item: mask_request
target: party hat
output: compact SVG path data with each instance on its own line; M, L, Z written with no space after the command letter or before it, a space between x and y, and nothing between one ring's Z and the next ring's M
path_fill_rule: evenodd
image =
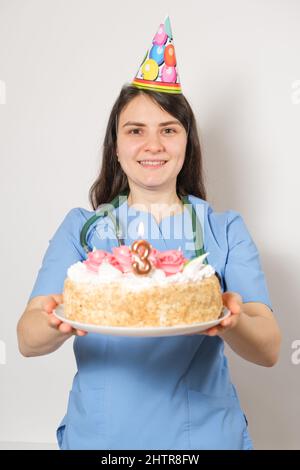
M161 23L152 41L152 46L147 51L142 63L139 68L137 73L131 84L142 89L150 89L155 91L164 92L175 94L180 94L182 93L179 75L177 71L177 65L173 38L169 16L167 16L162 24Z

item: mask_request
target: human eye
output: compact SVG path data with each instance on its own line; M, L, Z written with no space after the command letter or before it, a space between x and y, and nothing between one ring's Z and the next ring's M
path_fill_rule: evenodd
M134 128L129 130L129 134L138 135L139 131L141 131L141 129L139 128Z
M174 128L165 128L164 130L166 134L172 134L176 133L176 129Z

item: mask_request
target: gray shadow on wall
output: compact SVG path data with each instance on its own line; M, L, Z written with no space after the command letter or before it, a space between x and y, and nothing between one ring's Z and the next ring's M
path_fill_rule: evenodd
M300 385L300 365L292 364L292 342L300 338L300 324L298 292L300 276L296 279L293 274L294 258L259 250L263 269L266 277L274 312L282 332L282 344L279 362L273 367L268 368L250 363L239 357L226 346L226 353L229 360L232 379L237 388L243 408L248 418L250 432L256 449L300 449L299 427L300 405L299 399ZM199 132L204 163L208 200L215 210L219 211L247 206L247 199L254 192L253 181L246 181L242 188L236 162L238 158L243 158L243 171L247 172L253 164L251 157L255 151L251 146L251 139L245 133L245 129L249 129L253 115L249 116L249 123L245 122L248 117L243 111L244 92L251 93L251 88L244 89L240 81L219 91L209 106L209 113L203 120L201 116L196 117L201 124ZM242 155L240 139L247 143ZM283 247L287 240L282 240ZM249 104L249 94L247 98Z
M226 347L226 353L228 357L233 380L238 390L241 401L248 418L250 430L256 449L299 449L300 445L299 428L300 404L299 400L300 382L300 364L294 365L291 358L293 352L292 343L295 339L300 339L300 321L298 311L298 300L299 280L292 276L289 266L293 266L292 261L282 256L261 253L263 265L267 280L274 313L282 331L282 343L279 361L273 368L267 368L249 363L238 356Z

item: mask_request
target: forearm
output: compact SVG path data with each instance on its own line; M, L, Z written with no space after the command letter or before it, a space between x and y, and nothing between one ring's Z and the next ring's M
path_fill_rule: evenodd
M251 362L268 367L273 365L277 362L280 347L281 337L279 328L274 318L269 318L254 313L253 306L251 306L251 315L247 314L247 307L245 306L240 315L239 321L234 328L227 330L220 334L226 343L230 346L232 350L245 359Z
M54 328L51 328L48 323L48 314L41 309L36 308L25 311L18 324L17 329L19 348L21 354L27 357L45 355L57 350L72 334L65 334Z

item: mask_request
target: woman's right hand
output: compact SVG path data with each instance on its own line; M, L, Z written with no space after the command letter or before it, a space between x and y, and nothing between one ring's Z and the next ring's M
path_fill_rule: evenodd
M66 335L68 334L70 335L85 336L88 332L81 330L75 329L67 323L63 322L56 317L53 313L53 311L59 304L63 303L63 294L54 294L46 298L44 305L44 310L48 313L49 317L48 318L48 322L49 326L57 330Z

